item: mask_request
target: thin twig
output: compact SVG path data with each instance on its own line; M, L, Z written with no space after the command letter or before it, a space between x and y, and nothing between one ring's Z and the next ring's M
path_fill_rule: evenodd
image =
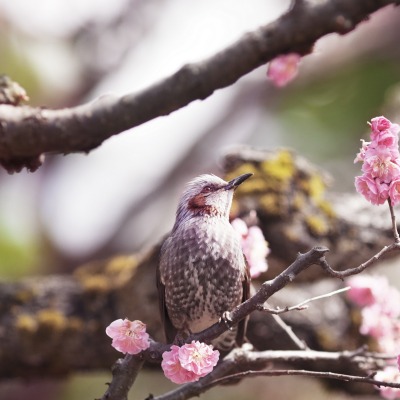
M346 291L350 289L352 287L348 286L347 287L339 289L336 290L325 294L313 297L305 300L293 306L287 306L283 308L269 308L265 306L258 308L259 311L266 311L272 314L280 314L291 311L300 311L305 310L309 307L305 305L310 302L335 295Z
M309 348L305 342L299 338L298 337L293 331L292 327L285 323L279 315L275 315L273 314L272 316L275 321L286 333L299 349L304 350L310 349Z
M391 217L392 224L392 228L393 234L395 241L396 244L400 243L400 237L397 229L397 225L396 218L391 200L390 196L387 201L388 201L389 208Z
M302 307L306 304L310 302L324 298L330 297L337 294L342 293L349 290L352 287L348 286L347 287L341 288L331 292L317 296L307 299L300 303L294 306L293 305L293 309L301 308ZM291 311L292 307L289 307L289 311Z
M263 376L267 377L274 376L292 376L296 375L314 377L325 379L334 379L349 382L356 382L394 388L400 388L400 383L394 383L375 380L369 376L357 376L337 373L321 371L297 370L277 370L255 371L250 370L248 371L241 372L218 379L212 383L212 386L223 384L227 384L238 379L246 377L252 377Z
M347 277L353 275L363 272L367 268L373 265L385 255L391 252L400 250L400 242L398 243L394 243L381 249L378 253L373 256L368 260L357 267L348 269L341 271L337 271L332 269L324 257L319 260L319 264L329 275L342 280Z

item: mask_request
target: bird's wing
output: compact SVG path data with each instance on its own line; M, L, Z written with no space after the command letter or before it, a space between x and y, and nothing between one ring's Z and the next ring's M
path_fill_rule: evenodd
M165 287L162 282L160 269L161 265L164 261L163 252L165 248L165 245L169 238L165 242L161 249L160 254L160 261L157 267L156 274L156 282L158 291L159 301L159 308L161 320L164 330L167 342L167 343L171 343L174 341L177 331L173 326L168 314L168 312L165 303Z
M242 302L247 301L250 297L250 289L251 283L250 270L249 265L245 256L243 255L244 256L245 264L246 264L245 273L242 282L243 293ZM246 317L246 318L239 322L237 331L236 340L237 345L240 346L242 345L245 339L246 331L247 327L248 317Z

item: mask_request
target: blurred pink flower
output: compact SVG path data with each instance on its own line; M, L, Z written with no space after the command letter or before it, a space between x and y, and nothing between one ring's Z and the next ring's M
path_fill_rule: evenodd
M268 245L261 230L258 226L247 227L246 223L241 218L237 218L231 222L231 223L236 232L240 235L243 252L249 265L251 278L256 278L262 273L268 271L268 266L266 258L270 252Z
M387 279L381 276L363 275L356 275L347 279L346 282L351 288L347 293L348 298L353 302L359 306L364 306L371 305L379 301L387 290L389 289L389 285Z
M186 344L181 347L175 346L176 345L171 346L171 351L163 353L163 360L161 364L165 376L173 382L178 384L195 381L211 372L217 363L219 358L219 354L218 350L213 350L212 346L193 340L191 344Z
M383 371L379 371L375 374L374 379L380 381L394 383L400 383L400 375L399 371L396 367L392 366L388 366ZM400 399L400 389L380 386L376 388L380 391L380 395L386 399Z
M366 198L370 202L375 205L379 205L384 203L388 199L389 195L389 188L388 184L381 182L378 177L374 179L368 174L363 174L365 175L355 177L355 182L356 190Z
M298 67L301 57L298 53L290 53L283 55L279 56L272 60L269 64L267 72L267 77L272 81L274 85L278 87L282 87L286 85L297 76L298 72Z
M112 342L112 346L117 350L125 354L137 354L146 349L150 346L149 337L146 331L146 325L139 320L131 321L127 319L119 319L112 322L106 329L106 334L113 339Z
M364 276L357 275L350 278L346 282L352 287L348 293L349 299L359 306L363 307L361 311L361 318L360 333L374 337L378 344L380 351L391 354L400 352L400 294L399 290L389 285L387 277L370 275Z
M364 335L368 335L378 339L385 337L392 334L393 324L392 318L387 315L383 314L380 306L376 304L375 305L363 308L361 312L362 318L362 322L360 328L360 333Z

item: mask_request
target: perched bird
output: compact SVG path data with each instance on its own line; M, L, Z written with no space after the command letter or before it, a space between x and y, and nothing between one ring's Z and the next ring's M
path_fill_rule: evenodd
M178 333L178 338L183 339L192 333L197 333L217 322L226 312L230 311L249 297L250 285L250 277L247 263L243 254L239 237L229 222L229 216L234 190L253 174L244 174L228 182L214 175L201 175L188 183L180 199L176 214L176 220L171 234L165 241L161 249L160 260L157 276L160 310L167 341L172 344ZM241 345L245 336L246 321L242 320L238 325L217 338L211 343L220 350L228 351L236 344Z

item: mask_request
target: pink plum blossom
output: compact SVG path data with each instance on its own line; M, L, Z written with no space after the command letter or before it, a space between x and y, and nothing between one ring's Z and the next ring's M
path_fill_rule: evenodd
M164 352L162 356L163 360L161 366L164 372L165 376L173 382L179 384L196 381L200 378L192 371L189 371L182 367L179 358L179 347L175 345L171 345L171 351L167 352Z
M183 368L187 369L186 370L194 372L197 376L202 377L206 375L212 371L214 367L217 363L219 358L219 354L218 350L213 350L212 346L202 343L198 341L192 341L192 344L187 344L183 346L179 349L179 359Z
M365 153L364 162L362 167L362 171L367 174L368 174L373 178L380 178L380 180L386 183L391 182L391 181L400 177L400 168L397 164L392 161L393 157L391 149L383 145L378 145L380 146L374 147L369 146Z
M112 346L117 350L125 354L137 354L146 349L150 346L149 337L146 331L146 325L139 320L131 321L127 319L119 319L112 322L106 329L106 334L113 339L112 342Z
M373 204L378 205L383 204L389 197L394 205L400 203L400 161L400 155L398 146L399 140L400 126L392 123L386 118L382 116L372 119L370 124L371 128L371 142L362 141L362 146L354 161L354 162L363 161L362 167L363 175L356 178L355 182L356 190Z
M248 228L245 222L241 218L237 218L231 222L231 223L236 232L240 235L243 252L249 265L251 278L256 278L262 273L268 271L268 266L266 258L270 252L268 245L261 230L258 226L252 226Z
M399 371L396 367L392 366L388 366L383 370L376 373L374 377L375 380L380 381L394 383L400 383L400 375ZM400 389L381 386L376 388L380 391L381 396L386 399L400 399Z
M389 195L393 206L398 204L400 201L400 178L397 179L391 182L389 189Z
M364 161L366 152L367 151L370 144L370 142L366 142L365 140L361 139L362 145L361 149L360 147L360 151L356 156L354 163L362 161Z
M173 382L178 384L197 381L197 380L211 372L217 363L219 358L219 354L218 350L213 350L212 346L196 341L192 341L192 343L183 345L182 347L174 346L176 345L171 346L171 351L163 353L163 360L161 364L165 376Z
M279 56L272 60L269 64L267 72L267 77L272 81L274 85L278 87L282 87L286 85L297 76L298 72L298 67L301 57L298 53L290 53L283 55Z
M370 202L375 205L379 205L384 203L388 199L389 195L389 185L380 181L378 178L374 179L369 174L363 174L365 175L355 177L355 182L356 190L366 198Z
M373 337L379 339L386 336L391 334L393 326L392 319L387 315L383 314L381 309L379 305L376 304L372 306L365 307L361 310L362 322L360 328L360 333L363 335L368 335Z
M372 132L379 132L384 131L390 128L391 127L391 123L388 119L383 116L379 116L372 119L371 120L371 124L370 122Z

